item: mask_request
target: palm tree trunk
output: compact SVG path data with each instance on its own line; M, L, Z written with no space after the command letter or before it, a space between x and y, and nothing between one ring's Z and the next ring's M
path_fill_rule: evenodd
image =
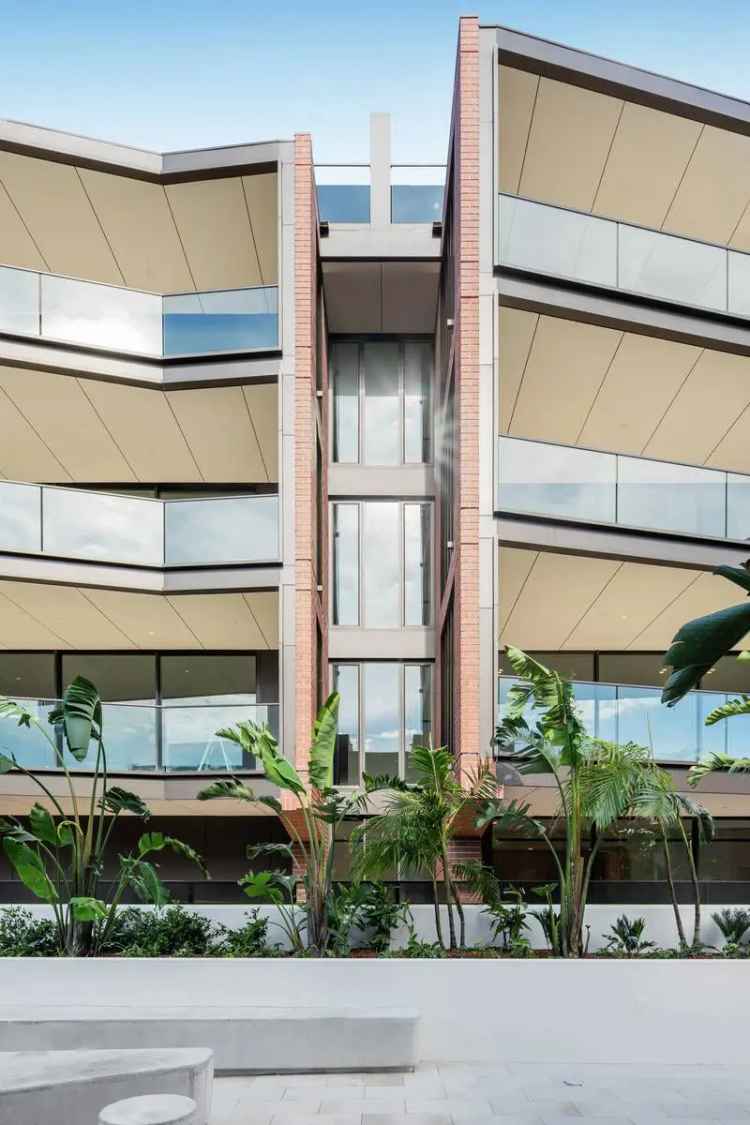
M680 945L683 949L687 946L686 937L676 894L671 857L671 851L666 831L662 826L661 832L662 836L662 844L665 860L666 876L673 908Z
M443 875L443 880L445 891L448 919L450 949L454 951L457 947L456 934L452 903L451 884L447 851L444 842L441 848Z
M692 947L697 950L701 943L701 906L699 880L692 847L681 821L680 828L687 854L690 873L694 896L694 923Z
M459 946L461 949L465 948L466 942L466 935L465 916L462 903L456 889L455 885L451 879L451 889L459 919Z
M435 872L433 869L432 874L432 880L433 900L435 920L435 924L437 939L441 948L445 949L440 912L440 906L438 892L438 886Z

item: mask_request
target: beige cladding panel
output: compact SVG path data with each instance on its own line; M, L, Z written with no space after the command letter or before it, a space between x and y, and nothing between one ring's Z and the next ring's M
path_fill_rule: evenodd
M35 619L42 622L65 642L64 647L79 648L134 648L132 641L95 607L84 592L75 588L35 583L0 581L0 592Z
M33 270L45 270L45 263L17 209L0 181L0 263L15 267L25 268Z
M15 600L13 583L0 584L0 648L5 649L55 649L69 646L66 638L53 631L49 624L40 617L30 614L24 606Z
M664 223L664 230L695 237L711 242L727 243L741 219L750 199L750 137L709 126L705 126Z
M130 287L163 292L192 290L194 286L163 185L87 169L81 169L80 174L93 206L110 243L126 283Z
M248 409L260 447L264 466L269 482L277 483L279 477L278 466L278 438L279 386L275 383L246 386L242 388Z
M704 573L688 586L682 594L666 605L661 612L634 640L631 647L640 650L666 650L679 628L688 621L700 616L720 610L736 604L741 600L742 594L739 588L718 576Z
M272 649L279 647L279 601L278 594L273 591L257 591L250 593L245 593L243 597L262 633L267 646Z
M0 430L3 436L0 445L0 470L8 479L31 482L69 483L72 479L71 475L59 461L0 385Z
M260 264L249 220L247 206L241 177L228 178L172 184L165 189L197 289L205 290L254 286L261 283Z
M499 554L500 596L500 627L502 631L522 591L537 557L537 553L533 551L506 547L500 547Z
M204 595L193 595L169 596L169 601L204 647L210 649L234 648L239 649L265 649L269 647L252 612L252 595L238 594L223 594L219 600L211 599Z
M200 647L197 639L176 610L165 597L131 592L101 589L91 589L86 592L89 600L124 634L140 648L169 649L190 649Z
M167 392L167 397L182 432L198 465L204 480L224 483L267 482L269 478L265 469L252 416L241 387L224 387L218 388Z
M531 122L540 79L538 75L505 66L499 66L498 161L500 191L514 194L518 192Z
M242 183L255 244L258 256L262 283L266 285L277 285L278 278L278 178L276 173L265 173L242 177Z
M85 191L77 169L71 165L0 151L0 179L40 250L49 271L122 285L123 279Z
M499 404L499 432L507 432L512 418L535 332L540 318L538 313L506 307L501 307L499 311L499 347L500 379L498 400Z

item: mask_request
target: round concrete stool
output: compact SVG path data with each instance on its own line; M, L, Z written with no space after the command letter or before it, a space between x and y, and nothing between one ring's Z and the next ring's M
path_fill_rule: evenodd
M198 1119L196 1102L187 1096L169 1095L145 1095L119 1101L104 1108L99 1115L99 1125L203 1125Z

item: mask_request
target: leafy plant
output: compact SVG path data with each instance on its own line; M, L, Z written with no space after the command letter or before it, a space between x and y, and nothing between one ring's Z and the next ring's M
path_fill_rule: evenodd
M110 933L109 951L132 957L194 957L210 955L219 944L223 936L223 928L206 917L194 911L188 911L180 904L173 904L152 909L127 908L121 911L116 925Z
M57 951L55 926L51 920L36 918L30 910L19 907L8 907L0 910L0 957L18 957L53 956Z
M248 722L217 732L218 736L237 742L247 753L261 760L267 780L289 794L297 810L286 809L274 796L258 796L242 782L235 778L219 781L198 793L199 799L232 798L254 805L260 804L269 808L279 817L303 862L304 874L300 879L305 891L304 913L307 945L311 953L323 957L328 951L330 943L328 912L338 825L359 808L358 795L341 795L333 786L333 766L340 696L333 692L320 709L314 723L311 743L307 757L308 785L304 781L292 763L281 755L275 739L267 726ZM295 944L302 931L293 918L295 885L283 881L294 878L272 872L262 874L275 877L266 879L262 893L273 894L286 911L285 922L291 925L288 936ZM251 897L261 897L261 885L254 874L242 881L243 890Z
M532 911L532 915L538 922L545 938L549 951L557 956L564 956L563 949L560 922L560 911L554 908L552 895L556 889L557 884L546 884L533 888L533 893L545 899L545 909Z
M155 831L142 834L133 852L119 856L119 872L108 898L98 895L104 860L113 829L121 814L128 812L146 821L151 813L139 795L109 784L101 699L93 683L79 676L67 687L59 705L48 715L53 734L26 708L8 698L0 698L0 719L15 719L19 727L36 728L48 742L65 781L68 812L38 775L19 764L15 757L0 754L0 774L15 770L27 776L38 788L48 804L34 803L26 822L13 818L0 821L0 832L5 855L26 887L52 908L58 949L66 955L96 955L107 945L123 896L129 888L144 901L163 905L169 897L149 857L168 848L205 869L199 856L183 842ZM86 759L93 742L94 762L88 798L81 798L64 750L80 765Z
M292 951L298 955L306 951L305 933L307 925L307 914L303 905L296 905L297 891L301 881L298 877L279 870L249 872L238 882L247 898L268 902L276 907L278 920L275 924L282 930ZM270 851L274 854L281 855L285 854L292 860L292 849L288 844L258 845L248 851L249 858L254 858L265 851Z
M429 874L432 884L436 932L439 945L444 948L438 887L441 882L447 911L450 948L465 947L465 918L449 858L449 846L459 815L495 795L497 790L494 774L488 763L483 763L465 786L456 777L454 757L447 748L412 747L410 755L411 768L416 779L412 784L393 777L365 777L366 795L385 791L385 809L354 831L352 842L355 859L354 868L357 878L378 877L400 865ZM459 920L459 934L457 938L454 910Z
M394 891L381 882L370 881L362 884L365 892L358 914L358 922L368 941L377 952L382 953L389 949L393 932L402 926L409 926L414 923L409 903L405 901L400 902L396 900Z
M656 948L655 943L643 939L647 923L642 916L631 920L623 913L610 928L610 935L604 947L609 951L628 958L640 956L647 950Z
M273 956L277 952L270 947L268 939L269 922L268 918L261 916L259 911L255 909L246 913L243 925L236 928L225 927L222 941L218 951L219 955L236 958Z
M743 908L726 908L711 915L712 919L719 929L725 941L725 948L733 946L733 951L740 947L745 936L750 926L750 911Z
M477 861L469 861L456 866L455 873L484 903L482 912L490 917L490 943L516 955L523 955L531 947L522 932L528 928L524 898L520 891L512 887L507 890L507 898L503 897L502 886L493 869Z

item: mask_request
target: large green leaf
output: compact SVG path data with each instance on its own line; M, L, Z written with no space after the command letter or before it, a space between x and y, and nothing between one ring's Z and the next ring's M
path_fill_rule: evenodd
M267 779L281 788L300 796L305 793L305 787L303 782L293 765L279 753L278 747L269 730L266 737L259 739L257 744L259 753Z
M45 902L50 903L58 901L59 896L55 887L47 875L42 858L34 848L9 836L5 836L3 840L3 848L9 861L25 886Z
M166 905L171 897L168 890L161 880L154 865L144 860L139 862L134 872L129 879L129 883L140 899L145 903L159 907Z
M57 846L59 841L56 825L50 813L40 804L35 803L30 810L29 817L31 832L35 837L45 843Z
M101 809L116 815L125 811L129 812L143 819L148 819L151 811L140 796L116 786L108 788L101 801Z
M60 705L49 713L49 722L54 725L62 724L67 746L74 758L80 762L86 757L91 740L101 738L102 724L102 711L101 700L95 686L85 677L77 676L65 690Z
M77 896L70 899L70 904L75 921L80 922L94 922L106 919L108 911L105 902L90 896Z
M15 760L11 757L1 754L0 755L0 774L4 774L16 768L17 768Z
M207 877L208 871L202 858L193 848L176 838L159 832L150 832L142 835L139 839L137 847L137 855L140 859L153 852L168 849L196 864Z
M233 779L219 779L197 793L197 800L206 800L220 798L232 798L251 803L256 803L256 797L253 791L237 780Z
M314 788L321 790L331 787L333 783L333 765L336 742L340 694L333 692L326 700L318 712L314 724L312 742L309 752L308 775Z

